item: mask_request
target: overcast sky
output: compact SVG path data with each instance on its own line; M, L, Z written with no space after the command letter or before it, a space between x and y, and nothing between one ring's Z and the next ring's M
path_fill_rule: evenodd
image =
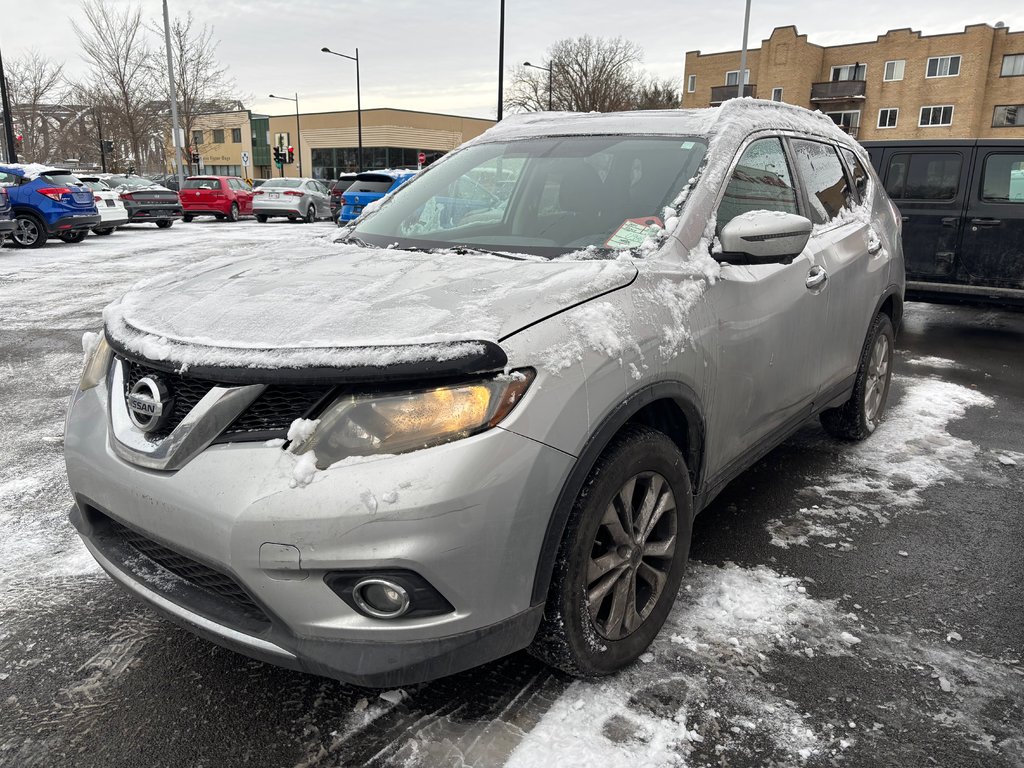
M499 0L304 0L170 0L171 15L192 12L201 21L214 26L221 60L230 67L245 105L256 111L279 115L291 111L288 103L266 99L267 93L298 93L303 112L356 108L354 63L319 52L323 45L350 55L359 46L363 108L392 107L494 118L496 108ZM644 67L652 73L681 80L686 50L710 52L740 48L744 0L719 0L700 4L678 0L506 0L505 70L522 61L542 62L553 41L585 34L607 37L622 35L645 50ZM753 0L750 27L750 47L755 47L777 26L793 24L814 43L828 45L871 40L891 28L909 27L930 34L960 31L967 24L1004 22L1014 31L1024 29L1024 4L1018 0L876 0L799 2L780 0ZM23 16L16 35L0 29L3 57L12 58L32 47L65 62L68 75L82 75L84 68L70 18L81 14L69 0L30 0L31 17L47 22L39 25ZM161 0L141 0L156 21L160 19ZM107 0L123 6L131 0Z

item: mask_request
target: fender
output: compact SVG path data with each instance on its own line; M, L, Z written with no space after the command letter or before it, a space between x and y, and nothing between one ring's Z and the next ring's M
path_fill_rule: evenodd
M689 439L684 457L691 476L691 490L696 501L703 472L704 439L705 433L703 411L699 398L689 386L677 381L663 381L650 384L634 392L616 406L590 435L560 491L546 529L536 570L531 598L531 607L546 602L552 572L568 517L588 475L599 457L620 429L644 407L656 401L667 399L676 403L684 413L687 421Z

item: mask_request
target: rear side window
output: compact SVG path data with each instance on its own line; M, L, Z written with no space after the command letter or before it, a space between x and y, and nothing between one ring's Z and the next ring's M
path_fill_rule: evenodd
M824 224L835 218L843 208L851 206L855 201L844 170L835 148L830 145L819 142L800 140L794 140L795 161L798 172L807 193L812 221L817 224Z
M846 160L849 169L853 177L854 186L860 199L864 198L869 177L868 173L854 152L843 147L842 152Z
M17 186L22 183L23 177L0 171L0 185L11 186Z
M982 185L982 199L989 202L1010 203L1024 204L1024 152L1015 154L990 154L985 160Z
M892 155L886 173L885 187L889 196L895 200L951 200L956 199L960 176L962 159L961 154L947 153L908 153Z
M717 221L718 232L736 216L754 210L763 210L799 213L796 191L781 140L777 138L767 138L755 141L746 148L732 174L719 207Z

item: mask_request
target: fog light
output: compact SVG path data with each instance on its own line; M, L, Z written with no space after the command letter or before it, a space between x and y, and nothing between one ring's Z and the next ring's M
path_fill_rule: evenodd
M361 610L367 614L376 618L389 619L400 617L408 611L410 606L410 600L407 591L401 586L391 581L377 578L368 578L360 581L354 586L352 594L354 600Z

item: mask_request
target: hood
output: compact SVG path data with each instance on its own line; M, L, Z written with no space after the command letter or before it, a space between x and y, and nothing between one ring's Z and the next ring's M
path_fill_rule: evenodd
M168 274L141 282L103 312L108 335L114 343L151 360L166 360L180 365L268 368L370 364L352 355L360 349L376 363L401 361L380 359L380 348L447 345L453 355L467 342L497 342L521 329L565 309L631 283L636 276L636 266L626 261L519 260L484 254L422 253L322 243L294 245L288 253L271 253L228 265L182 274Z

